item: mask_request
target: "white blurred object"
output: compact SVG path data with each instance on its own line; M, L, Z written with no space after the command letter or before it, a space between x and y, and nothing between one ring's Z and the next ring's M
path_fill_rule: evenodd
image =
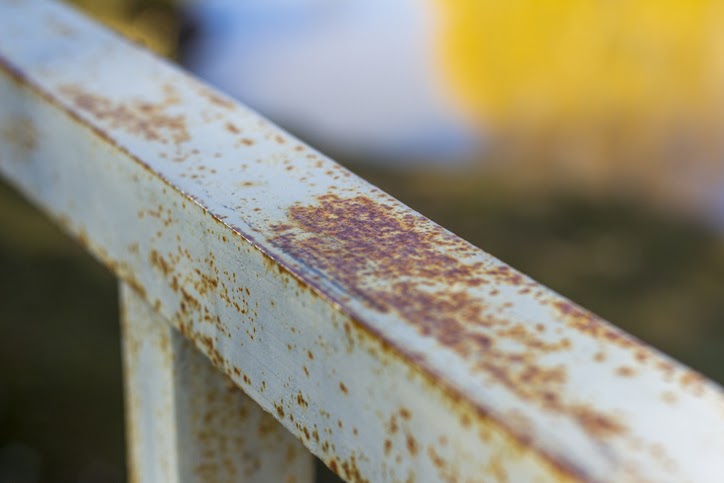
M410 0L239 0L188 1L187 11L199 32L191 41L184 56L186 67L263 114L299 133L312 143L336 152L402 163L437 161L447 163L466 160L475 149L475 135L446 100L434 59L432 14L427 3Z

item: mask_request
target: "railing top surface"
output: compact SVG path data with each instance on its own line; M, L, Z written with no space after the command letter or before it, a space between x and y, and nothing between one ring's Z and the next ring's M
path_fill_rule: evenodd
M230 341L245 329L233 317L253 311L233 268L246 253L265 259L268 277L282 279L289 292L278 295L302 306L321 304L349 323L335 324L322 338L346 340L350 331L377 345L371 356L403 365L443 395L450 413L459 416L465 425L494 427L510 436L503 452L536 454L547 468L545 474L584 480L604 479L706 481L724 473L724 396L717 386L435 224L230 99L60 5L49 2L0 0L0 170L88 245L89 249L171 318L182 316L166 299L202 308L220 321L215 330L180 326L222 368L234 376L230 361L241 356L217 338L210 348L207 339L227 329ZM119 199L134 192L152 207L126 215L129 202L109 208L103 198ZM93 178L69 179L53 165L80 173L100 168L111 174L105 184ZM346 377L382 381L387 375L361 366L338 370ZM185 247L208 248L206 256L183 256ZM414 451L409 455L436 460L434 450ZM71 129L41 115L49 108ZM245 388L253 397L264 400L263 390ZM91 146L85 151L71 136L79 136ZM376 412L359 402L354 410ZM24 93L13 102L7 95ZM172 244L182 255L170 254ZM283 350L267 344L268 352Z

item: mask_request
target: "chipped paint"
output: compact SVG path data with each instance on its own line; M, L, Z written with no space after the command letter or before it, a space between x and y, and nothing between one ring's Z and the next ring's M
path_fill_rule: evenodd
M33 129L32 142L0 143L0 173L23 190L243 390L333 470L349 481L476 481L483 475L492 481L716 481L724 471L724 395L716 385L441 228L251 112L174 68L56 3L0 1L0 127L24 118Z

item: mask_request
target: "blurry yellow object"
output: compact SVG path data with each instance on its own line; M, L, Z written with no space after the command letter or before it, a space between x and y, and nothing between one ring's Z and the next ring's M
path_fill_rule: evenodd
M626 185L661 197L680 196L690 199L717 195L724 177L724 1L714 0L436 0L441 26L441 57L445 74L460 106L484 128L490 138L493 158L522 161L527 165L542 169L521 169L515 178L557 177L580 182L585 189Z
M176 0L157 1L153 2L126 0L71 0L70 3L74 4L90 15L134 41L138 42L157 53L167 57L176 56L178 20L173 13L171 7L176 4Z
M472 112L492 120L502 120L510 117L549 115L577 116L615 111L653 114L673 108L707 109L714 95L721 101L724 60L724 2L712 0L438 0L444 19L444 57L453 83Z

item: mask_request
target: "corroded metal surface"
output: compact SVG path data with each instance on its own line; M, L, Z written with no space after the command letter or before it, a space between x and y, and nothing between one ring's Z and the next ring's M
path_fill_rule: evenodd
M339 474L350 481L450 480L719 481L724 470L724 397L719 387L441 228L256 115L154 57L53 3L0 1L0 170L172 323L237 384Z
M262 410L223 374L216 370L196 348L164 320L132 289L123 283L121 289L123 346L129 480L135 483L176 482L180 483L229 482L262 483L272 482L289 483L310 483L314 481L314 461L310 453L270 415Z

